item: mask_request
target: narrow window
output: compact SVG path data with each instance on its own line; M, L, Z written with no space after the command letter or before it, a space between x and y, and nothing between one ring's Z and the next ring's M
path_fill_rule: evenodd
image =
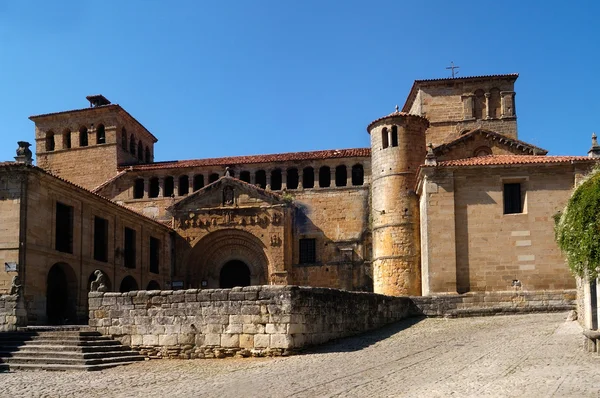
M105 128L103 124L99 124L96 130L96 144L102 144L106 143Z
M522 213L523 209L522 197L521 190L521 183L505 183L504 186L503 196L504 202L504 214L509 214Z
M133 229L125 227L124 230L124 266L128 268L136 268L136 231Z
M69 130L65 130L63 133L62 138L63 136L63 149L70 149L72 145L71 144L71 133Z
M357 186L362 186L364 183L364 172L363 167L361 164L357 164L352 167L352 185Z
M174 178L171 176L169 176L164 179L164 187L163 196L166 197L171 197L174 193Z
M201 174L197 174L199 175L195 175L193 179L193 190L196 191L204 187L204 176Z
M347 167L344 165L340 165L336 167L335 172L335 183L337 187L347 186Z
M125 127L123 127L121 131L121 141L122 149L126 151L127 151L127 132Z
M189 178L187 175L183 175L179 177L178 186L178 195L181 196L187 195L189 192Z
M144 149L141 139L138 143L137 150L137 156L139 161L143 161L144 159Z
M73 253L73 223L74 207L58 202L56 204L55 250L67 253Z
M45 150L48 151L54 151L55 149L55 142L54 133L52 132L48 132L46 133L45 144Z
M140 199L144 197L144 187L145 183L143 178L139 178L135 180L134 185L134 191L133 195L134 199Z
M299 179L298 170L295 168L291 168L287 170L287 183L286 185L288 189L297 189L299 184Z
M135 156L136 154L136 142L135 138L133 134L132 133L130 137L129 148L130 154Z
M215 182L219 179L219 175L217 173L213 173L209 175L209 184Z
M391 146L393 147L397 147L398 145L398 129L396 125L392 126L391 139Z
M319 186L323 188L328 187L330 187L331 181L330 168L327 166L322 166L319 170Z
M303 188L307 189L308 188L314 188L314 180L315 182L314 169L311 167L307 167L303 169Z
M257 170L255 174L255 185L261 188L265 189L266 187L266 172L263 170Z
M156 177L154 177L150 179L149 184L149 191L148 196L151 198L155 198L159 196L159 179Z
M271 172L271 190L281 190L282 186L282 173L280 169L276 169Z
M88 145L88 131L86 127L81 127L79 130L79 146L82 147L87 147Z
M248 171L242 171L241 170L239 179L242 181L247 182L245 183L250 183L250 172Z
M316 239L299 239L299 264L312 264L316 263Z
M388 130L387 128L383 128L382 131L382 149L384 149L388 147L389 145L388 134Z
M150 236L150 248L149 253L150 251L149 271L152 273L159 274L159 260L160 240Z
M145 161L146 163L150 163L151 161L151 154L150 150L148 146L146 146L145 151Z
M107 262L108 260L108 220L95 216L94 221L94 259L98 261Z

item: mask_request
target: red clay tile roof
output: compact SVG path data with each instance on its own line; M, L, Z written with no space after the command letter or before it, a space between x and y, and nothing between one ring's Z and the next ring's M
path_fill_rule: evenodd
M430 166L424 165L420 167L453 167L476 166L506 166L519 165L542 164L563 164L579 162L594 163L599 160L584 156L544 156L522 155L490 155L488 156L476 157L438 162L436 166Z
M402 111L403 112L399 111L395 110L397 111L391 113L387 115L374 120L366 127L367 131L370 135L370 132L371 126L380 121L388 118L402 116L407 117L411 117L421 119L426 122L429 127L429 123L428 119L419 115L412 114Z
M438 155L448 151L454 146L462 142L467 140L476 134L482 134L487 138L491 137L492 139L509 146L513 146L530 154L541 155L546 155L548 151L527 143L490 130L478 128L470 131L466 133L454 140L438 146L433 149L435 154Z
M128 165L121 165L118 170L125 170L138 171L164 169L185 168L207 166L225 166L247 164L312 160L319 160L354 157L370 157L370 148L352 148L354 149L325 150L306 152L300 152L262 155L240 156L175 161L157 162L148 164Z

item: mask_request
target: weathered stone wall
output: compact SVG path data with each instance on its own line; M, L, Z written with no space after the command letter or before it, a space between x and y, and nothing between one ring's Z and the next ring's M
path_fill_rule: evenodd
M431 296L411 297L416 309L415 315L424 315L430 317L459 317L538 312L554 312L571 310L576 308L576 290L559 290L527 292L516 290L515 291L493 292L475 292L462 294Z
M27 317L25 308L22 299L19 295L15 294L11 295L7 294L5 295L0 295L0 332L15 331L18 327L27 325Z
M404 318L414 311L410 299L405 297L388 297L375 294L350 292L332 289L289 286L253 286L244 288L170 291L144 291L124 293L101 293L93 292L89 294L90 325L102 333L112 335L126 344L151 356L165 357L196 358L221 357L228 355L279 355L308 346L373 329Z

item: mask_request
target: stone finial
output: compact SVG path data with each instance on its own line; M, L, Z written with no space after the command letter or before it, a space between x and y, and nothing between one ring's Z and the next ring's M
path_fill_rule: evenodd
M227 167L225 169L225 177L230 177L230 169L231 168Z
M425 165L430 166L436 166L437 164L437 160L435 154L433 150L433 145L434 144L430 143L428 145L427 152L425 160Z
M588 152L588 157L595 158L600 158L600 146L598 143L597 137L595 133L593 133L592 136L592 145L589 151Z
M15 157L15 161L18 163L23 163L29 165L33 164L32 163L32 153L30 149L28 148L32 145L28 142L24 141L18 141L19 146L16 151L17 156Z

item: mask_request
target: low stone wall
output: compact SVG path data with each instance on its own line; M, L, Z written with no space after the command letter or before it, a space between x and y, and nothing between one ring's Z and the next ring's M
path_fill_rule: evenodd
M411 297L416 309L415 315L422 315L430 317L459 317L538 312L555 312L572 310L576 308L576 290L561 290L559 291L535 291L531 292L519 291L468 293L456 295L425 296L421 297Z
M24 326L27 324L27 314L20 296L15 294L16 295L0 295L0 332L13 331L17 330L17 327Z
M169 291L140 291L124 293L110 293L90 292L89 297L89 324L101 333L110 335L151 357L190 358L220 357L234 355L248 356L281 355L304 347L363 332L403 319L416 311L408 297L391 297L369 293L350 292L333 289L287 286L250 286L245 288Z

